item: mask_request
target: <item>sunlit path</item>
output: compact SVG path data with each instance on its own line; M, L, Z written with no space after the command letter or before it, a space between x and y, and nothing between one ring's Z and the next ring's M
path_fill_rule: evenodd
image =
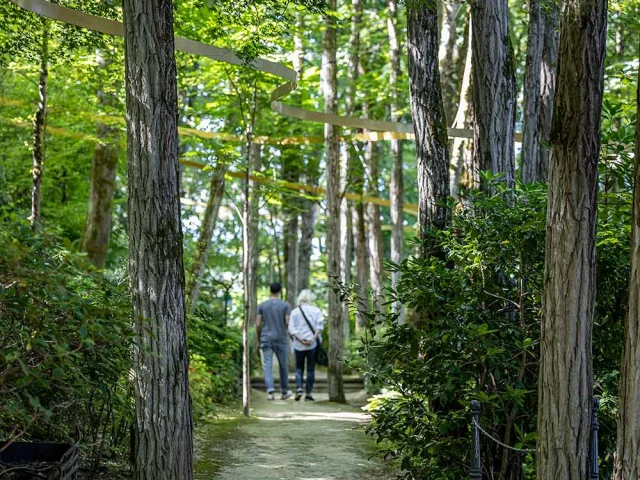
M266 401L264 393L254 391L252 418L224 420L202 429L197 446L196 473L195 478L203 480L216 479L297 479L304 480L391 479L395 478L390 466L374 455L373 440L365 435L363 427L369 418L359 409L349 405L328 404L326 393L316 393L316 402ZM352 394L350 400L361 400L360 394Z

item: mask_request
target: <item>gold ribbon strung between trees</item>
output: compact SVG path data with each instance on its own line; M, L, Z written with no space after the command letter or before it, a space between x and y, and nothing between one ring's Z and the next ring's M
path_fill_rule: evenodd
M279 101L297 88L297 73L284 65L262 59L255 59L249 64L258 71L278 77L286 81L270 94L271 108L277 113L301 120L319 123L325 123L347 127L353 130L361 129L371 131L352 135L351 138L361 141L377 141L397 139L414 139L412 124L386 121L380 121L363 118L344 116L289 106ZM51 19L109 35L124 37L124 25L120 22L88 14L43 0L9 0L14 4L26 10ZM246 65L245 61L238 57L233 51L177 36L175 40L175 50L238 66ZM323 136L308 137L294 137L278 139L257 136L255 143L284 144L323 143ZM230 134L217 134L195 130L192 134L205 138L219 138L242 142L243 137ZM467 129L449 129L449 137L472 138L473 132Z

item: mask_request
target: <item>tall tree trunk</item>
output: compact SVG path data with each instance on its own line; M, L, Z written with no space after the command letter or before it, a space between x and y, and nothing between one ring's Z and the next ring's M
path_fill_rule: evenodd
M473 143L470 139L456 137L453 142L454 174L451 183L451 197L458 198L458 188L462 186L468 189L479 186L479 168L474 162L474 158L472 153ZM452 127L456 129L468 129L472 128L472 68L472 41L473 27L469 17L467 24L467 32L466 41L467 45L465 63L460 90L460 96L458 109Z
M449 177L449 160L447 128L443 105L439 70L437 61L438 43L438 17L437 2L424 2L420 0L409 0L407 6L408 58L412 116L416 140L418 179L420 237L423 241L423 255L429 248L424 240L431 229L443 229L448 222L449 214L446 202L450 192Z
M310 283L311 261L314 234L318 213L318 206L316 202L312 200L306 199L303 204L304 211L301 217L301 228L300 243L298 249L299 254L298 277L298 291L309 288Z
M32 203L30 224L33 231L35 232L40 228L41 216L41 190L44 162L44 150L47 104L47 88L49 53L49 33L50 25L48 20L44 20L41 40L40 63L40 71L38 89L39 99L33 122L33 147L32 160L33 164L32 171L33 184L32 191Z
M357 286L356 293L357 304L356 323L356 331L360 331L367 326L367 317L363 314L369 311L369 279L370 275L369 254L369 247L367 239L366 210L366 204L359 200L354 206L353 211L353 234L355 247L356 265L356 277L355 282ZM354 185L356 193L363 197L364 195L364 170L359 161L358 166L358 175L359 181Z
M555 83L559 33L559 6L557 1L530 0L529 27L524 90L523 134L521 164L521 177L523 182L530 183L538 181L546 181L548 174L548 144L551 127L552 108Z
M300 209L298 197L289 197L283 202L282 211L284 219L284 250L286 299L291 305L295 305L298 282L297 278L298 260L298 217ZM299 182L300 176L299 159L294 155L300 150L297 147L295 152L290 148L285 148L282 155L283 179L291 183L295 183Z
M383 312L384 298L383 289L384 271L383 267L384 253L382 238L382 228L380 216L380 206L374 203L370 202L366 204L366 224L368 228L367 235L369 260L370 284L373 296L373 303L375 312ZM376 142L367 142L365 149L365 164L368 166L370 182L368 190L369 195L376 198L379 198L378 178L379 180L379 153Z
M595 253L599 157L606 30L607 0L566 0L560 42L560 57L551 141L552 147L552 164L550 169L541 342L539 388L537 476L542 480L562 479L579 480L590 478L591 455L590 450L593 377L592 370L592 331L595 294Z
M202 279L206 269L211 247L212 238L216 224L219 210L224 193L225 183L225 175L228 167L225 159L219 157L218 159L210 181L209 194L208 200L198 238L194 260L191 269L186 293L188 304L188 311L194 308L197 304L199 296Z
M508 27L508 0L477 0L471 5L473 28L472 46L473 108L475 118L474 129L474 151L475 161L482 170L504 174L503 180L510 186L515 185L514 148L515 95L515 69Z
M82 240L82 251L86 252L92 263L98 268L103 268L105 264L109 243L112 215L112 206L115 187L115 181L118 162L118 141L117 130L99 121L96 134L98 141L94 151L90 184L88 208ZM113 103L113 97L100 89L97 94L99 104L105 106ZM111 62L104 58L104 54L99 52L97 55L98 65L101 70L106 70Z
M443 105L446 119L446 124L449 125L454 116L458 91L459 91L460 80L457 74L460 54L460 50L458 46L456 32L458 17L463 2L460 0L437 1L441 6L440 38L438 56L440 76L448 80L442 86Z
M340 208L340 228L343 233L343 237L341 243L341 257L340 262L341 282L346 288L352 283L351 272L354 245L352 217L352 204L343 197ZM342 318L344 333L344 340L346 344L350 339L350 317L349 306L346 301L342 306ZM348 171L345 164L345 172Z
M175 61L172 2L165 0L151 0L144 2L124 0L123 7L125 38L127 122L129 262L136 337L134 348L135 392L136 403L134 479L139 480L190 480L193 476L192 422L188 378L189 357L187 347L182 234L179 189L176 65Z
M614 464L614 480L634 480L640 478L640 379L638 367L640 363L640 122L636 122L635 140L636 144L635 157L635 178L633 204L632 235L631 248L631 271L629 285L629 301L625 327L624 346L621 369L619 416L617 434L617 451ZM637 113L640 114L640 68L638 74L637 99Z
M543 0L529 0L529 27L527 44L525 74L524 79L523 131L523 139L521 157L521 178L524 183L531 183L537 181L540 141L539 131L540 89L542 58L545 24L542 9Z
M340 221L340 159L338 127L330 124L325 124L326 167L327 189L327 212L326 219L327 241L327 275L329 283L340 279L340 244L341 240ZM345 402L343 375L344 334L342 322L340 297L333 288L329 287L328 294L329 338L329 349L328 382L329 400L337 402ZM322 83L326 111L330 113L337 113L336 28L336 18L330 15L326 19L326 27L323 38ZM329 11L334 12L337 8L337 0L328 0L327 5Z
M402 261L404 247L403 204L404 187L403 176L403 158L402 141L393 139L391 143L392 164L391 169L390 192L390 213L392 226L391 241L391 261L398 264ZM396 0L388 0L388 7L389 13L387 21L387 27L390 46L390 54L391 66L390 77L391 101L391 120L398 122L400 118L400 98L398 86L398 79L401 74L400 54L401 56L400 42L397 34L398 4ZM399 302L394 302L392 307L399 324L404 324L404 306ZM400 279L400 272L392 272L392 287L397 289Z
M540 106L538 131L541 143L538 150L539 157L537 178L542 181L547 181L549 172L550 152L549 147L552 122L553 108L556 85L560 30L560 1L547 1L545 5L544 13L545 17L545 26L542 56L542 64L540 86Z
M250 142L251 137L249 134L247 147L246 170L243 204L243 278L244 300L243 343L243 415L250 416L250 376L251 372L250 359L249 330L253 324L257 315L257 272L258 264L259 204L259 192L258 183L250 179L250 176L261 170L261 146Z

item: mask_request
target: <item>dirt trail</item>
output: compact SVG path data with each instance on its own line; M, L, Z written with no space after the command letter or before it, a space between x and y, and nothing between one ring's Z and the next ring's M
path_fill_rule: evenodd
M376 455L372 439L364 434L363 427L368 420L361 410L353 406L328 403L326 394L320 393L314 395L316 402L276 401L267 402L265 393L253 391L252 418L233 418L221 420L199 430L196 455L196 480L249 480L280 479L321 480L389 480L397 478L391 466Z

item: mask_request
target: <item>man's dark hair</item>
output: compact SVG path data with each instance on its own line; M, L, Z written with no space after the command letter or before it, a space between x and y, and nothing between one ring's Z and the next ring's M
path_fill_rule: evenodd
M275 282L270 284L270 290L271 294L276 294L281 293L282 289L282 285L278 282Z

